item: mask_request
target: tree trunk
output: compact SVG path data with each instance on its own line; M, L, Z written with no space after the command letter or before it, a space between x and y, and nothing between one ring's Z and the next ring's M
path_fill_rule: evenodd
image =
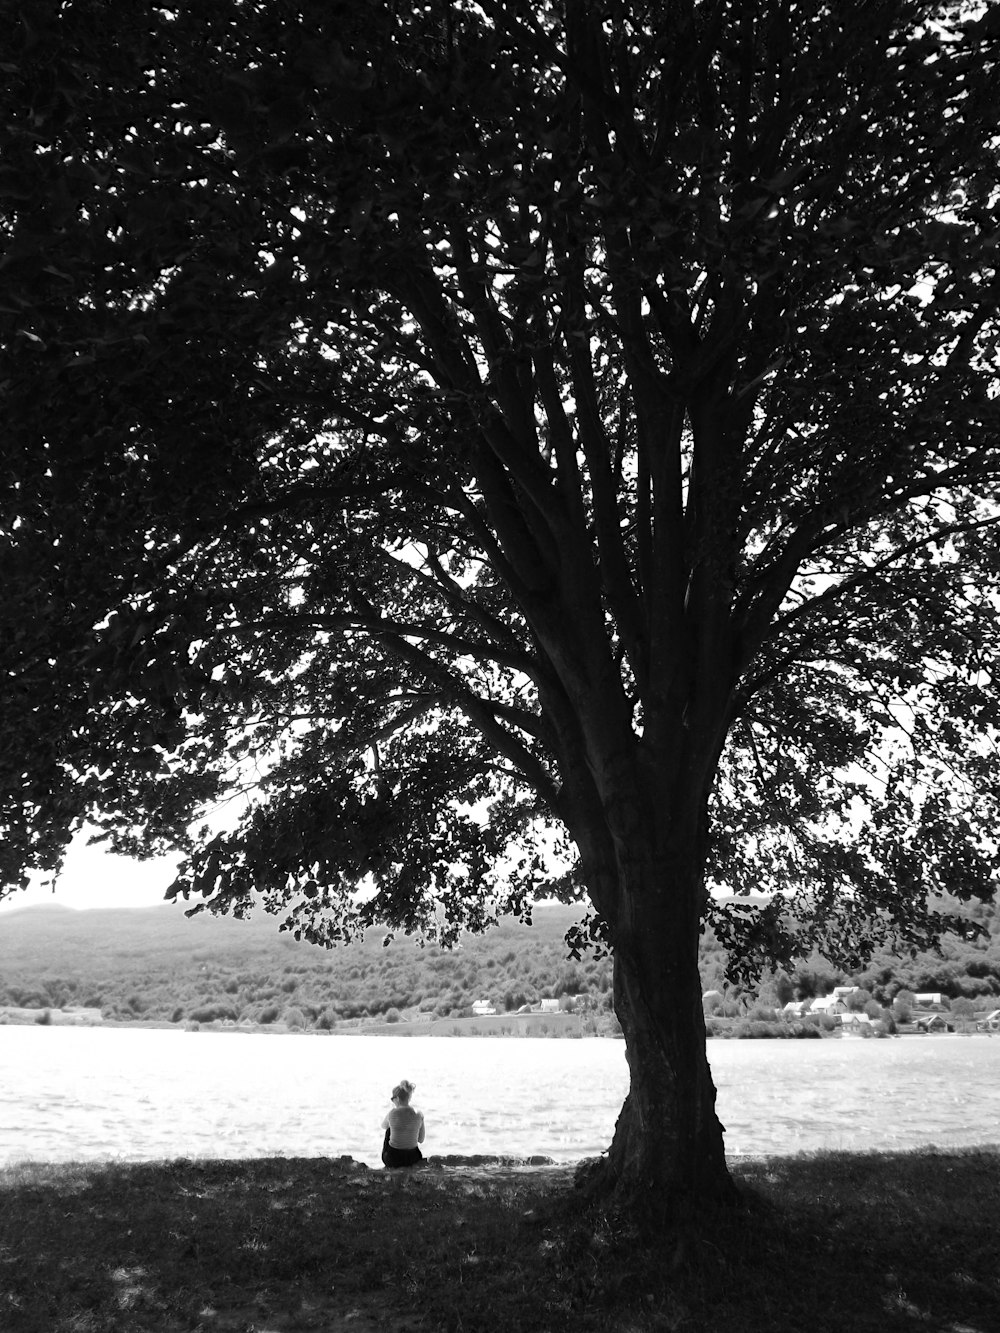
M676 861L668 883L660 859L658 871L649 866L637 877L633 870L619 896L620 909L613 933L615 1010L624 1031L631 1083L607 1158L593 1171L592 1188L640 1211L662 1217L698 1209L703 1204L734 1200L737 1194L725 1161L723 1128L715 1113L716 1092L708 1063L698 959L701 893L701 865L691 865L678 877Z

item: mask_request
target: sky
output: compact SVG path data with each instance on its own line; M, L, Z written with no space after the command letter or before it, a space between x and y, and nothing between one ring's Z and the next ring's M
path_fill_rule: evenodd
M68 852L62 874L56 882L54 893L51 886L39 884L23 891L17 891L0 901L0 915L24 907L41 904L52 904L82 910L113 907L146 907L163 902L165 890L172 881L178 857L168 857L142 862L110 854L98 847L88 846L85 838L75 839Z

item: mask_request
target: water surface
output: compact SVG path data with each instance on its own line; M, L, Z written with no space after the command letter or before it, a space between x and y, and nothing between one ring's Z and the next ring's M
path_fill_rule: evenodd
M608 1145L629 1080L622 1042L605 1039L576 1040L327 1036L0 1025L0 1163L26 1158L58 1161L112 1157L141 1161L166 1157L347 1156L376 1165L389 1090L403 1076L417 1083L414 1103L426 1112L429 1153L543 1154L564 1162L598 1154ZM890 1040L714 1041L709 1048L729 1154L784 1153L816 1149L901 1149L926 1145L965 1146L1000 1140L1000 1039L957 1035Z

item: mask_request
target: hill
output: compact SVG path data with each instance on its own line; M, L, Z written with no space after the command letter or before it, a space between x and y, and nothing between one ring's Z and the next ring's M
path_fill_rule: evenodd
M328 1029L367 1019L453 1019L468 1013L476 1000L487 999L500 1013L566 994L583 997L580 1007L600 1016L610 1015L611 961L586 955L578 962L568 959L564 933L581 916L581 908L551 904L535 906L532 926L510 919L481 937L469 937L452 952L399 937L383 948L384 930L374 930L352 946L327 952L278 932L276 919L263 914L241 921L204 914L188 920L175 904L147 908L77 911L52 905L13 911L0 918L0 1007L40 1009L82 1006L100 1010L106 1020L123 1022L246 1023ZM860 985L880 1003L888 1006L899 991L931 991L986 1007L1000 992L1000 932L994 910L975 908L994 931L993 942L945 941L941 951L902 958L880 952L863 971L849 977L814 955L789 975L776 972L751 994L725 984L726 955L710 932L702 940L701 966L705 989L721 992L717 1011L737 1016L751 1009L824 993L843 983Z
M580 914L576 908L553 905L536 906L531 927L509 919L483 937L469 937L461 948L449 951L400 937L384 948L385 931L375 930L348 948L325 951L278 932L276 919L261 914L242 921L204 914L188 920L173 904L148 908L77 911L49 906L8 913L0 923L0 1005L63 1008L77 1004L100 1008L106 1018L127 1021L224 1021L331 1027L345 1020L376 1016L461 1015L478 999L488 999L500 1011L566 993L593 995L593 1004L607 1008L611 966L605 961L568 962L563 936Z

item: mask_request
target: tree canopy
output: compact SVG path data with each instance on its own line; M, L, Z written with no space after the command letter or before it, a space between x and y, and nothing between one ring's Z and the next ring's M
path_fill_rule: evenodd
M175 890L240 914L258 899L318 943L344 938L373 920L450 939L545 885L553 844L576 857L560 888L593 904L592 932L616 952L616 998L634 1071L671 1053L674 1092L697 1081L679 1047L698 1041L696 930L706 915L747 968L819 946L848 967L878 943L925 944L943 925L935 895L990 896L997 867L997 296L997 16L949 3L718 0L380 3L256 0L164 7L75 0L57 7L11 4L2 137L3 353L4 884L53 866L80 820L97 820L118 850L189 849ZM236 792L249 802L234 830L190 832L203 811ZM710 891L782 893L765 906L720 907ZM662 1036L665 1009L680 1006L691 1029L679 1046Z

